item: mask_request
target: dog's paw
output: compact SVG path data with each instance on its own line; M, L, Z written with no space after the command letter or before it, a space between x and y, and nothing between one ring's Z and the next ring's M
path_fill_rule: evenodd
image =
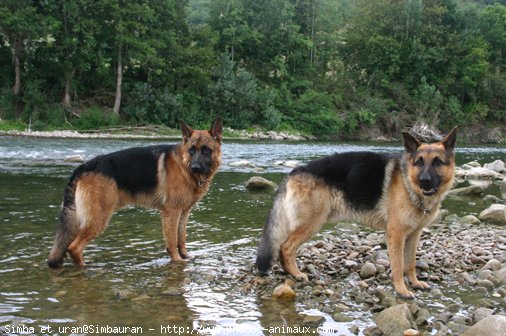
M411 284L413 289L415 289L425 291L430 291L430 284L429 286L426 282L420 281L416 281Z
M294 277L297 281L308 282L309 280L308 276L307 275L307 274L300 272L302 273L300 273L296 275L294 275Z
M415 297L415 295L410 291L406 289L407 290L401 291L396 291L398 299L399 298L405 300L413 300Z

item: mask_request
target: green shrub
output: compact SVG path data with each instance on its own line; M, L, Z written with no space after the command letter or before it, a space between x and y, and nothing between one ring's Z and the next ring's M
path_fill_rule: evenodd
M75 123L75 127L79 129L85 130L89 130L112 126L118 124L118 118L112 113L106 113L97 107L90 107L82 112L79 118Z

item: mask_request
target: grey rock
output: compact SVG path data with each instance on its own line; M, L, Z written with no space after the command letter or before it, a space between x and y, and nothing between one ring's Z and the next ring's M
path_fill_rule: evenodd
M362 279L366 279L372 277L377 273L377 269L375 265L374 264L370 262L365 262L360 271L360 276Z
M403 335L403 332L407 329L416 329L416 326L413 320L413 316L407 304L400 304L395 306L388 308L377 314L373 316L373 319L379 329L386 335L396 336L399 335Z
M479 215L479 219L483 221L490 222L496 224L502 225L506 225L506 205L504 204L492 204L490 207L482 211Z
M475 324L462 334L462 336L504 336L506 328L506 317L499 315L493 315L483 319Z
M506 267L504 267L499 270L495 271L493 274L494 276L501 284L506 285Z
M246 188L249 190L270 190L275 189L277 188L277 184L271 181L259 176L252 176L246 183Z
M317 327L321 325L325 320L325 317L321 316L311 315L306 315L303 319L303 325L310 327Z
M495 271L500 269L501 267L502 266L500 261L496 259L490 259L482 268L482 270L490 270Z
M429 323L429 319L431 318L430 312L426 309L422 308L421 310L420 308L416 314L416 319L415 321L418 326L425 325L426 325Z
M256 167L254 164L247 160L241 160L239 161L230 163L229 165L233 167L248 168L254 168Z
M467 215L461 218L461 222L464 224L469 224L476 225L481 223L481 222L476 216L472 215Z
M352 317L344 315L343 313L335 313L332 317L335 322L352 322L354 319Z
M64 162L81 163L85 162L85 160L83 156L81 155L70 155L72 156L67 156L64 158Z
M483 166L483 168L489 169L499 173L506 171L505 164L502 160L496 160L490 163L485 163Z
M480 307L475 310L472 315L473 323L476 323L494 314L492 309Z
M478 280L477 282L477 286L479 286L487 288L489 291L493 289L494 288L494 284L489 280Z
M475 186L471 185L471 186L461 188L457 188L449 191L447 195L456 196L478 196L484 193L484 188L481 186Z
M500 198L494 195L485 195L483 198L484 201L496 203L501 201Z
M448 323L449 330L450 328L452 332L451 335L461 335L469 328L467 325L460 323L452 321Z

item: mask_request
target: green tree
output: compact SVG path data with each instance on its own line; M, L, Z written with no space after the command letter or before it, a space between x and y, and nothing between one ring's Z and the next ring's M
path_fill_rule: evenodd
M12 90L15 96L19 96L21 89L22 68L27 54L32 51L40 45L46 43L52 39L51 32L57 24L52 18L41 14L39 9L31 0L5 0L0 7L0 32L5 40L9 45L13 56L15 77ZM16 117L20 116L21 110L18 108Z

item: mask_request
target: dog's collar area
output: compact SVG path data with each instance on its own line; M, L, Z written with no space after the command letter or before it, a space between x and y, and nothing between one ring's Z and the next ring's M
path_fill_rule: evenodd
M208 183L209 181L209 179L207 178L203 179L198 179L197 178L199 187L201 187Z

